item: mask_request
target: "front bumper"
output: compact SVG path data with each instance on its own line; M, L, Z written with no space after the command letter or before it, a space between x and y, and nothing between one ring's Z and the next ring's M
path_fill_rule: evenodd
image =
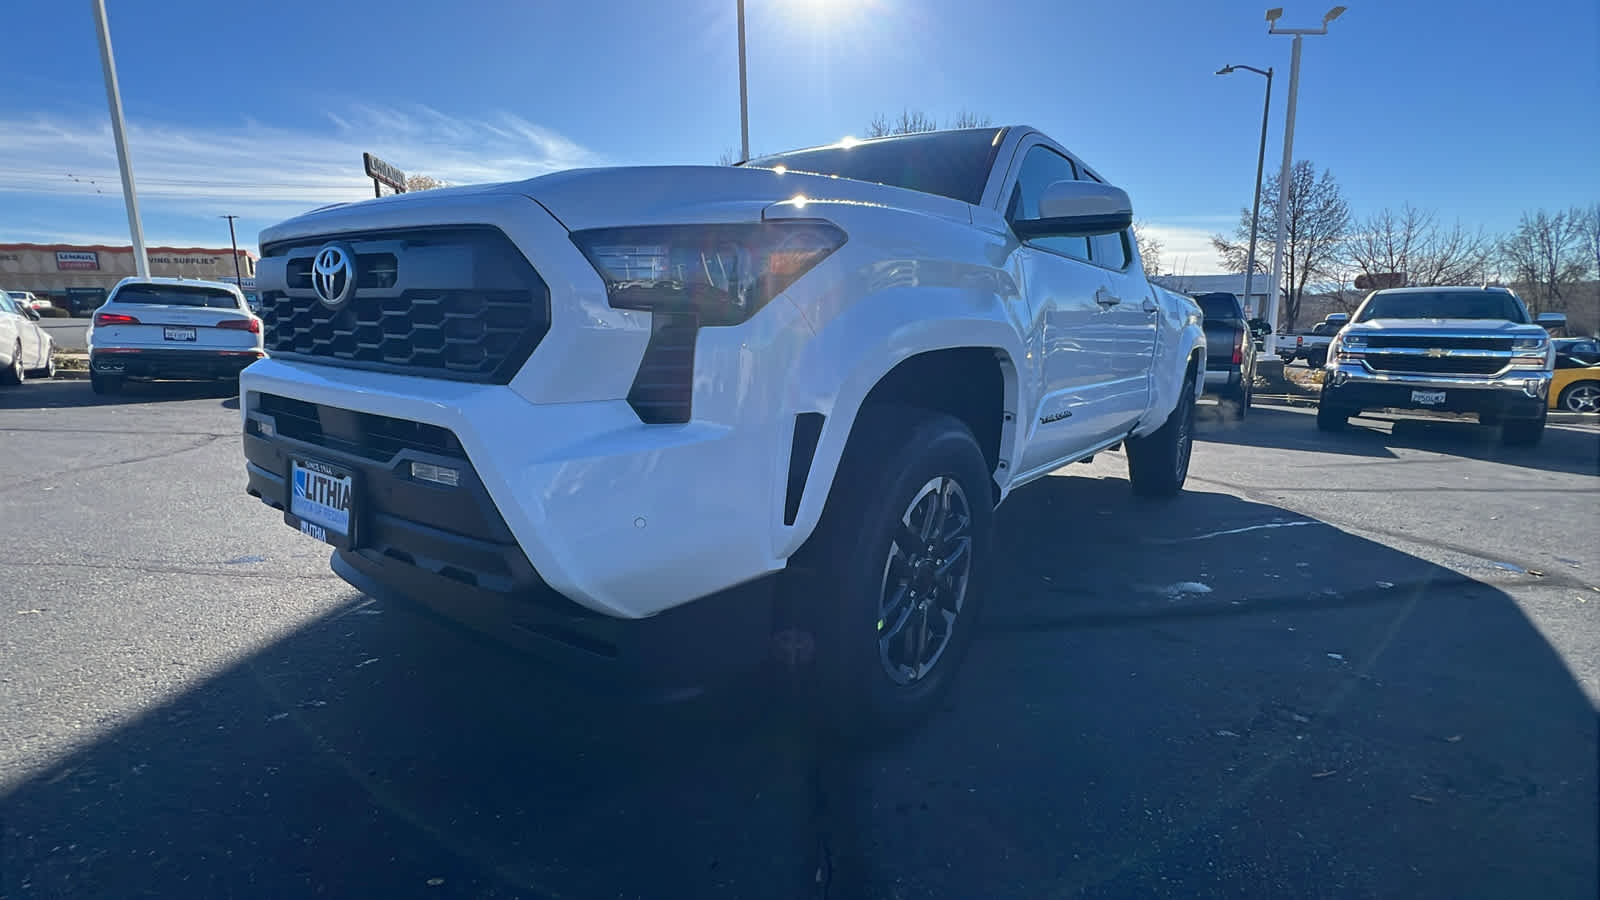
M1548 370L1512 370L1497 376L1455 376L1424 374L1376 373L1357 363L1341 363L1326 368L1321 397L1321 404L1357 412L1369 409L1406 409L1488 414L1505 418L1538 418L1545 407L1552 375ZM1443 392L1443 400L1435 403L1420 402L1413 396L1416 391Z
M89 364L91 371L97 374L153 378L185 378L206 379L238 377L241 371L264 356L260 350L186 350L122 348L91 349Z
M351 475L354 499L349 538L328 533L335 550L332 566L336 573L369 596L418 603L506 645L619 686L672 689L696 686L759 663L768 653L772 613L772 579L756 579L641 619L607 615L572 601L550 585L532 563L501 514L488 485L453 432L440 427L247 390L243 447L247 462L248 493L284 513L287 524L300 524L290 509L291 460L309 460ZM415 462L456 472L456 485L446 486L412 477Z

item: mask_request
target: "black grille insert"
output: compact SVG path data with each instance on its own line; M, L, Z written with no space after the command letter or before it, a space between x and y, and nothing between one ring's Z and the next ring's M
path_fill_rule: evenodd
M652 312L652 333L628 395L628 402L642 421L647 424L685 423L690 421L695 344L700 324L693 314L670 314L658 310Z
M1445 349L1462 349L1508 351L1512 349L1513 338L1423 336L1391 335L1370 335L1367 346L1374 349L1390 348Z
M1365 358L1371 369L1382 371L1435 374L1484 375L1497 373L1507 366L1511 360L1503 357L1435 357L1389 354L1369 354Z
M283 437L385 463L400 452L408 449L464 460L467 456L454 433L442 427L401 419L326 406L273 394L257 393L252 395L252 409L273 418L276 432Z
M429 377L507 384L550 328L549 291L544 281L503 233L488 227L458 227L341 235L296 241L265 247L266 257L285 257L281 285L263 285L262 304L265 346L270 355ZM331 238L356 250L357 287L352 299L332 310L314 294L311 276L312 257Z

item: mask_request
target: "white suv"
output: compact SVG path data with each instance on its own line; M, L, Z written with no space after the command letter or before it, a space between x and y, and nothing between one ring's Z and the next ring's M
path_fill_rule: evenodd
M119 392L126 378L181 379L231 379L264 355L261 320L249 311L238 287L218 282L169 278L125 279L118 283L103 306L97 310L87 334L92 387L99 394Z
M1014 488L1102 451L1125 446L1133 494L1173 495L1187 476L1195 399L1205 379L1205 340L1195 302L1147 283L1139 264L1128 197L1039 131L1016 126L937 132L797 151L739 166L574 170L518 183L420 192L315 211L262 233L258 278L270 355L240 379L249 492L283 511L287 524L335 546L334 571L367 593L424 602L510 643L664 689L684 688L719 663L810 659L805 683L825 686L829 714L860 727L912 721L935 704L977 628L996 506Z

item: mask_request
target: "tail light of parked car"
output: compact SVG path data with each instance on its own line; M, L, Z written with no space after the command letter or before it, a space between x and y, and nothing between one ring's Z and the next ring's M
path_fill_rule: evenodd
M253 334L261 334L261 320L252 317L247 319L232 319L219 322L215 327L223 329L248 331Z
M96 314L94 321L95 326L126 325L136 325L141 323L136 317L124 314L108 313L101 312Z

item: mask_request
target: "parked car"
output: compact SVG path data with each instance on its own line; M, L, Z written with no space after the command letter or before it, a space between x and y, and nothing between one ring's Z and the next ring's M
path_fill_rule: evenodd
M1558 338L1554 340L1557 357L1565 356L1570 357L1586 365L1593 365L1600 362L1600 338L1592 337L1585 338Z
M30 377L52 378L56 372L53 339L47 331L36 324L41 317L33 308L18 304L6 291L0 291L0 383L20 385Z
M158 277L145 279L127 278L120 281L95 315L87 334L92 390L104 394L120 392L126 378L189 379L229 379L263 356L261 320L246 308L242 293L235 286L218 282Z
M1244 419L1252 403L1257 351L1242 305L1235 294L1222 292L1199 294L1194 297L1202 312L1207 350L1205 392L1215 394L1233 416Z
M8 290L7 293L16 305L33 309L35 312L53 308L52 302L48 299L39 297L28 291L22 291Z
M1549 409L1578 413L1600 413L1600 363L1585 364L1580 357L1558 354L1549 390Z
M775 631L803 651L826 714L849 730L906 724L935 709L976 629L987 571L998 558L991 531L994 507L1019 486L1121 445L1134 494L1174 495L1187 478L1194 405L1206 377L1205 335L1194 301L1150 284L1141 272L1128 197L1038 130L1009 126L907 135L778 154L733 167L636 167L567 171L512 184L416 192L317 210L263 231L258 269L269 355L240 378L249 491L304 533L334 546L332 569L368 595L417 600L511 645L659 691L703 683L768 658Z
M1368 295L1349 324L1336 338L1322 384L1317 425L1327 432L1344 428L1349 417L1370 409L1432 410L1477 413L1482 424L1502 426L1503 442L1529 446L1540 441L1545 427L1555 354L1547 328L1560 327L1566 319L1559 314L1543 314L1535 323L1521 299L1504 287L1423 287L1379 290Z
M1296 334L1280 335L1277 344L1278 354L1287 364L1299 359L1304 359L1310 368L1322 368L1326 365L1329 347L1333 339L1349 321L1349 314L1335 313L1325 317L1324 321L1314 326L1309 331Z

